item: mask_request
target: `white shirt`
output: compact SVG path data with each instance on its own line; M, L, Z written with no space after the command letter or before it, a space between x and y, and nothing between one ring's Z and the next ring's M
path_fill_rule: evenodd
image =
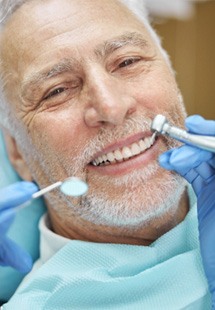
M47 213L41 217L41 218L39 222L40 240L40 255L39 259L35 262L31 271L24 279L25 280L21 282L23 283L28 279L32 277L33 273L52 257L54 254L67 244L70 240L71 239L66 238L55 233L51 230L51 226L49 218Z

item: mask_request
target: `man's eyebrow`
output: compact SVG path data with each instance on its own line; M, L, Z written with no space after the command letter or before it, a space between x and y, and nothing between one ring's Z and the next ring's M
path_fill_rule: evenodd
M42 83L43 82L52 78L66 72L70 72L74 70L78 66L76 62L70 58L69 60L65 58L60 61L47 70L43 70L39 72L34 73L26 77L22 84L22 93L23 95L27 92L29 87L34 87Z
M44 82L48 80L65 72L70 72L79 66L76 60L71 58L64 58L50 68L49 69L34 73L26 77L22 84L22 96L25 96L29 89L30 88L38 86ZM126 32L123 34L106 41L95 48L94 53L99 57L105 58L116 50L125 46L130 45L137 46L141 48L147 48L148 44L144 37L140 33L134 32Z
M105 58L116 50L125 46L130 45L136 46L141 48L142 49L147 47L148 45L147 40L140 33L136 32L125 32L125 33L112 39L106 41L102 44L97 47L94 51L97 56L100 57Z

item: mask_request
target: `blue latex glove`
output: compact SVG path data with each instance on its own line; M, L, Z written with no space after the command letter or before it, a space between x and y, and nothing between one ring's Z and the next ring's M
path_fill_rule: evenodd
M38 189L34 183L28 182L18 182L0 190L0 265L5 266L10 266L14 268L23 273L26 273L30 271L32 267L32 260L30 256L26 251L21 248L14 242L6 236L7 232L9 228L12 223L16 213L15 207L23 204L30 200L33 193L35 193Z
M212 306L215 310L215 154L207 151L201 150L195 147L185 145L175 149L171 150L161 155L159 160L161 166L169 170L173 170L177 172L182 176L190 183L191 183L197 196L198 215L199 227L199 235L202 258L206 276L208 281L210 291L212 295ZM189 131L193 133L215 136L215 121L206 121L201 116L195 115L187 118L185 124Z

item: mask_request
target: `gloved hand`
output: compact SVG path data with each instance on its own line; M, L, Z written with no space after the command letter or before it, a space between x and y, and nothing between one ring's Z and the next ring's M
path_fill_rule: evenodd
M210 291L212 295L212 306L215 310L215 154L207 151L201 150L195 147L185 145L175 149L171 150L161 155L160 159L159 159L161 166L169 170L174 170L184 177L190 183L191 183L197 196L198 215L199 227L199 235L202 258L206 276L208 281ZM196 115L187 118L185 124L189 131L193 133L215 136L215 121L206 121L201 117Z
M25 203L31 199L32 194L38 190L37 186L34 183L22 181L24 182L18 182L0 190L0 266L10 266L14 268L23 273L26 273L30 271L32 267L32 260L30 256L26 251L21 248L13 241L6 236L8 230L14 219L16 212L15 207Z

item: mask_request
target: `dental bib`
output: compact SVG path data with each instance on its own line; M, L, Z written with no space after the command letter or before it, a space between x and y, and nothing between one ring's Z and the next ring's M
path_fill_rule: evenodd
M166 310L183 309L204 310L211 309L210 297L205 276L202 267L199 249L196 206L193 206L183 222L157 240L149 246L137 246L113 244L106 244L76 241L70 241L39 269L34 274L30 279L23 283L11 300L3 306L3 310L24 309L38 310L71 309L93 309L154 310Z

